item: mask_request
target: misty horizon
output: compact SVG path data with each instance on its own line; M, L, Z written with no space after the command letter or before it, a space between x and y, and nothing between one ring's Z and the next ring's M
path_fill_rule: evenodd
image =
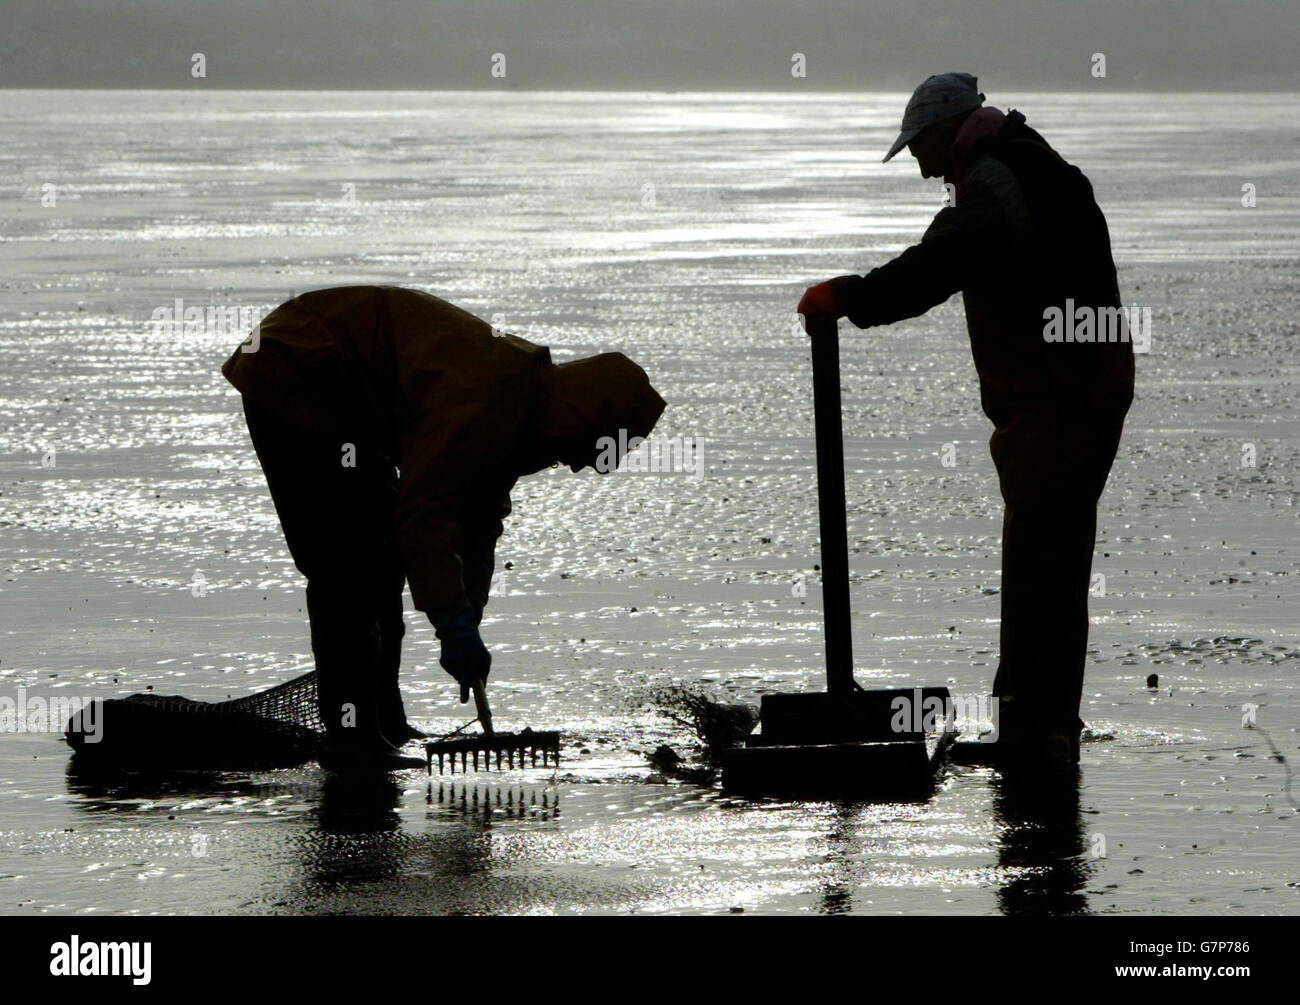
M289 90L644 91L909 92L930 73L960 69L977 75L986 94L998 91L1300 91L1295 55L1300 37L1294 10L1262 0L1118 0L1104 4L1048 4L1035 0L962 4L922 0L901 11L882 1L816 0L793 9L774 0L703 4L672 0L652 6L630 0L610 0L596 8L559 0L539 0L522 8L508 0L430 6L416 0L397 0L376 11L336 2L281 0L272 10L246 0L103 0L52 5L38 0L9 0L6 32L0 40L0 88L79 88ZM1105 76L1095 75L1094 56L1105 55ZM203 56L202 76L194 75L194 54Z

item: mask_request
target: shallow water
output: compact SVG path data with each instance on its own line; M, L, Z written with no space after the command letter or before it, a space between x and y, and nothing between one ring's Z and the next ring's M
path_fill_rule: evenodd
M484 776L478 788L414 772L364 792L312 769L145 784L68 776L68 751L55 734L0 734L0 911L261 912L929 912L1295 913L1300 906L1297 803L1288 770L1298 748L1296 274L1300 148L1274 122L1295 120L1295 96L1022 95L1007 101L1089 174L1109 219L1126 303L1151 306L1156 334L1102 508L1085 717L1091 728L1077 804L1027 808L985 769L953 769L928 804L872 806L738 802L705 787L660 781L644 755L666 741L686 752L692 740L640 703L643 687L678 678L751 703L766 691L819 687L821 649L809 359L791 310L808 281L875 266L916 238L940 201L907 157L880 166L906 96L337 94L5 91L0 98L0 304L0 528L0 697L110 697L148 689L212 700L257 691L311 667L300 579L289 560L232 391L217 371L243 331L155 332L151 312L174 303L268 308L304 288L364 281L426 288L566 356L619 348L643 363L670 405L657 432L702 440L704 477L544 474L519 483L485 625L500 723L566 730L562 769ZM945 682L962 695L986 693L996 661L1000 507L959 304L954 301L911 323L842 335L850 550L858 678L869 686ZM464 721L426 625L409 611L404 690L412 719L439 732ZM1242 705L1257 705L1257 730L1242 729ZM1245 182L1259 190L1255 209L1239 205Z

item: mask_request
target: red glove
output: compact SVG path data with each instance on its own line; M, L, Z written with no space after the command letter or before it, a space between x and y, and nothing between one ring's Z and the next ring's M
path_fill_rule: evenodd
M806 317L813 316L829 317L836 320L844 314L836 304L836 299L830 282L824 282L807 288L801 299L797 308L797 313Z

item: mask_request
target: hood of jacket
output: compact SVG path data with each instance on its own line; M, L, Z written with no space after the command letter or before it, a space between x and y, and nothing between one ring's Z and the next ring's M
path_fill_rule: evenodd
M666 406L666 402L653 388L644 370L622 353L610 352L554 365L542 375L536 418L536 458L544 460L540 466L559 460L577 469L593 462L600 450L597 442L605 437L624 443L650 434Z

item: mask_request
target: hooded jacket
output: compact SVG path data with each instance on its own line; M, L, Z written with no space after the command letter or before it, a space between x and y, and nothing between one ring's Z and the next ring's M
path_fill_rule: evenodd
M1084 174L1061 158L1018 112L983 108L969 115L954 143L954 170L946 180L955 185L955 201L938 213L918 244L864 276L844 276L830 281L837 304L855 326L865 328L919 316L961 290L974 360L979 377L982 408L999 429L1011 424L1017 416L1047 406L1067 414L1124 413L1132 399L1134 368L1131 342L1049 342L1044 339L1045 309L1056 307L1120 308L1121 304L1106 222Z
M627 428L630 436L647 436L665 407L642 370L622 354L610 353L558 367L552 364L549 349L507 333L495 334L489 324L452 304L422 292L389 286L352 286L306 292L273 310L261 323L254 340L238 347L222 367L222 374L245 396L291 425L380 453L399 469L395 516L397 543L416 608L427 612L449 605L465 592L481 608L486 603L502 519L511 512L509 492L518 478L558 459L556 449L578 437L594 438ZM556 379L557 373L571 374L578 363L586 364L578 378Z

